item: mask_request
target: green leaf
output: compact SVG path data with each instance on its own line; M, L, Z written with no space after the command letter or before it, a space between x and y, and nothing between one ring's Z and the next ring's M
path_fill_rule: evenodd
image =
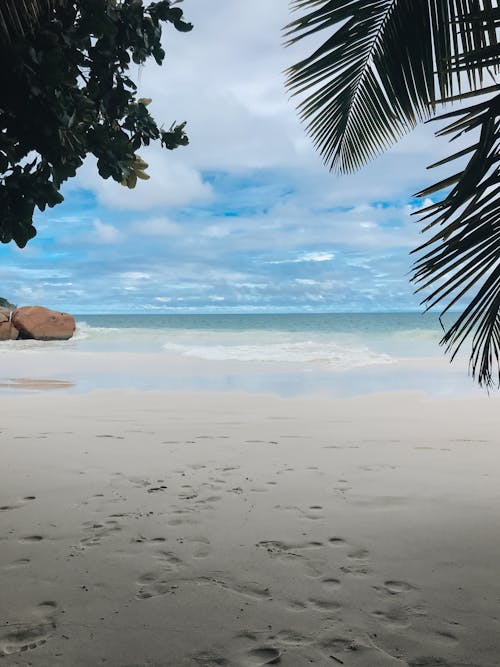
M446 115L455 120L439 133L456 137L460 134L480 132L470 147L454 154L448 160L470 155L465 167L451 179L453 187L441 200L424 210L423 217L433 235L415 251L422 255L415 265L413 279L418 286L418 290L427 292L423 302L428 309L445 302L443 313L461 304L464 310L444 335L441 342L454 358L468 338L472 337L470 364L471 375L484 386L500 385L500 371L498 353L500 349L500 149L500 93L493 98ZM447 180L423 190L418 196L426 197L447 185Z
M435 110L437 101L463 91L462 79L453 64L464 52L486 47L495 17L486 15L480 28L472 28L470 16L476 8L476 0L341 0L295 0L291 5L302 14L286 27L289 46L302 39L326 33L326 40L308 56L287 70L287 84L292 93L303 98L298 108L316 147L329 167L344 172L352 172L389 147L419 121L429 118ZM468 78L468 89L479 89L488 64L476 60Z

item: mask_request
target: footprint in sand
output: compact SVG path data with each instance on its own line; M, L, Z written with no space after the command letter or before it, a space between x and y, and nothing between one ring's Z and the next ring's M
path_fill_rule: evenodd
M288 610L295 612L305 611L308 607L307 608L307 604L302 601L298 600L288 600L286 604Z
M343 573L349 575L362 577L370 574L371 570L370 568L361 564L357 564L352 566L341 566L340 569Z
M383 590L392 595L398 595L418 590L418 588L407 582L401 581L390 580L384 582L384 586Z
M177 508L172 510L173 517L168 520L167 523L170 526L179 526L184 524L195 525L200 523L199 519L194 518L194 508Z
M355 641L351 639L344 638L338 637L333 637L335 638L330 638L321 642L322 648L329 652L345 652L355 650L354 647Z
M347 665L356 664L369 666L374 665L385 665L394 664L393 661L380 663L380 652L374 644L368 645L362 640L353 637L335 636L322 639L319 643L321 649L329 659L328 664L334 664Z
M52 601L46 601L38 605L32 612L32 618L30 622L14 622L2 628L0 632L0 657L32 650L46 643L53 633L56 627L57 604Z
M15 569L26 566L31 562L30 559L26 558L22 558L14 561L4 566L4 569Z
M201 583L215 585L234 594L255 600L272 599L271 591L269 587L257 582L240 582L228 581L211 577L201 577L197 580Z
M242 667L258 667L268 665L279 664L281 661L282 653L277 648L265 646L249 650L242 658L240 663Z
M7 504L0 506L0 512L10 511L24 507L27 503L36 499L36 496L25 496L23 499Z
M206 508L211 509L214 507L210 504L221 501L224 497L217 495L213 495L197 499L195 504L200 507L200 509Z
M20 538L20 541L26 543L36 543L41 542L44 538L43 536L39 535L29 535L31 536L27 536Z
M133 539L132 542L135 543L148 543L155 544L167 542L165 537L159 537L147 538L141 535L138 537Z
M177 496L179 500L184 501L188 500L187 501L196 499L198 496L198 492L188 485L184 485L183 487L185 490L183 491Z
M162 550L157 552L157 560L161 561L162 567L164 569L168 569L172 571L179 569L183 565L183 561L175 554L172 552Z
M187 538L186 537L184 541L193 545L191 554L193 558L207 558L212 552L210 540L207 538L200 536L196 536L198 537Z
M301 559L304 556L294 551L293 545L284 543L285 542L270 540L258 542L256 545L259 548L265 549L271 557L288 560Z
M89 547L98 545L105 539L122 530L122 528L117 520L113 519L109 519L102 523L87 522L83 523L84 530L88 533L88 536L81 539L80 542L81 547Z
M331 600L319 599L309 599L308 602L309 606L319 611L329 612L338 610L342 606L339 602Z
M125 478L126 480L132 484L137 487L141 487L146 488L152 485L152 481L144 479L140 477L133 476L131 477ZM117 476L122 476L121 473L118 473Z
M371 613L373 616L388 625L406 627L409 623L409 619L407 610L399 606L392 606L385 610L377 610Z
M175 593L177 586L171 577L183 566L183 562L174 553L165 551L159 551L156 556L159 565L155 570L145 573L138 578L137 582L138 590L136 594L136 599L143 600L171 593Z
M137 581L137 584L139 588L136 594L136 599L143 600L172 593L177 589L177 585L170 579L160 572L152 572L141 575Z
M277 641L282 644L293 646L303 646L307 645L312 644L314 640L312 637L308 637L294 630L282 630L277 634L269 638Z
M13 510L21 508L25 504L18 502L14 503L0 506L0 512L4 512Z
M321 582L326 591L336 590L339 589L341 585L341 581L339 579L330 577L329 578L325 578L321 580Z
M163 485L159 486L151 486L147 489L147 493L149 494L162 492L166 490L167 490L168 487L166 485Z
M435 634L437 639L442 642L448 644L456 644L459 640L457 636L451 632L447 630L436 630Z
M352 552L351 552L346 556L349 558L355 560L365 560L368 558L369 554L368 550L364 549L358 549Z
M332 537L328 539L328 541L329 545L333 547L343 547L347 546L347 545L344 539L340 537Z

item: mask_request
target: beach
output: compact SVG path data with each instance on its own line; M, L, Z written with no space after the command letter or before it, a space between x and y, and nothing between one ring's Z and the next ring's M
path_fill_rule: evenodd
M493 667L498 665L500 521L499 508L498 397L431 398L420 392L389 392L338 398L310 394L293 397L235 391L142 391L120 388L75 393L64 387L52 392L25 376L3 396L0 435L3 468L0 496L0 664L11 666L197 666L316 665L443 667Z

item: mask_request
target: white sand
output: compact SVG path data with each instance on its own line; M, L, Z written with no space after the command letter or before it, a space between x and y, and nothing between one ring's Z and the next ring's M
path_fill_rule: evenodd
M73 396L54 392L2 397L0 519L0 666L199 666L314 665L444 667L497 667L500 663L500 454L498 434L499 399L426 400L419 394L388 394L347 400L292 399L236 394L138 393L118 390Z

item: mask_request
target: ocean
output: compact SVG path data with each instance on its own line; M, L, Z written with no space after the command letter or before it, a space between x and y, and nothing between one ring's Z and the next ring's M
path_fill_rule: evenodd
M227 360L251 362L294 362L306 364L323 363L333 368L344 369L396 361L401 358L432 357L442 354L438 346L442 331L436 317L415 313L331 314L254 314L166 315L77 315L77 333L73 342L79 349L90 351L170 352L189 357L222 361Z
M73 339L61 342L9 341L0 343L0 354L19 357L24 352L63 352L65 374L81 388L93 389L93 381L89 370L72 371L74 358L101 359L94 372L94 386L130 386L142 389L240 389L244 391L269 391L283 395L315 392L348 395L380 390L414 389L446 395L471 389L472 383L467 377L466 359L459 360L451 367L444 362L444 350L439 344L443 331L436 314L400 313L303 314L166 314L76 315L77 329ZM129 371L120 364L120 372L113 372L113 358L120 354L129 355Z

